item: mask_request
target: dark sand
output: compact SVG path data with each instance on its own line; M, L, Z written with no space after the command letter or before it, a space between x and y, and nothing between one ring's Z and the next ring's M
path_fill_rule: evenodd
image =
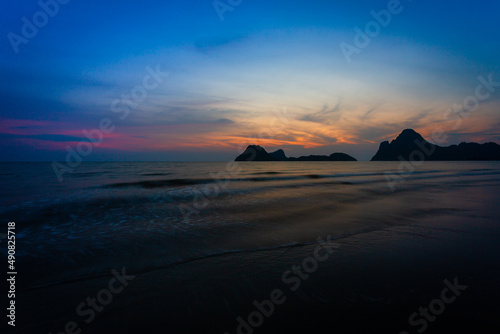
M460 284L467 285L467 289L428 326L426 333L485 333L487 328L498 328L497 320L499 291L497 284L500 273L499 213L493 202L479 205L472 197L468 207L456 213L439 217L422 215L412 222L354 235L336 240L341 246L294 292L281 279L282 274L294 264L300 264L304 258L313 255L316 244L275 250L222 255L140 274L87 326L76 313L76 307L88 296L95 296L99 290L106 287L112 275L87 281L81 281L27 291L18 295L18 333L60 333L68 321L75 320L86 333L237 333L237 317L246 318L255 308L251 302L268 299L272 290L281 289L287 298L254 333L399 333L404 330L415 334L420 327L409 326L408 319L411 314L440 296L446 278L451 281L457 276Z

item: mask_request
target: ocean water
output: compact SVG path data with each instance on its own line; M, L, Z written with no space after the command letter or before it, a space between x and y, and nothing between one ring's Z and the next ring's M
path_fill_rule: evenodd
M86 162L64 176L63 182L59 182L49 163L0 163L0 216L3 221L15 221L17 225L17 260L23 271L18 283L20 288L29 289L107 275L111 269L126 267L129 272L142 273L219 255L313 244L319 235L330 235L335 239L409 225L416 221L439 217L468 216L472 219L490 215L496 206L500 174L500 162L426 162L411 171L397 162L255 162L249 163L205 162ZM425 234L429 231L420 227L415 233Z

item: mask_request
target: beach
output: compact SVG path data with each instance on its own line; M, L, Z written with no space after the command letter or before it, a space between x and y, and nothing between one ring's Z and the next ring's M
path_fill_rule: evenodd
M18 254L17 333L79 332L86 333L290 333L319 332L358 333L457 333L496 327L500 251L497 200L500 190L500 165L496 162L427 162L413 171L402 173L398 163L343 162L335 163L270 162L229 165L225 163L96 163L84 165L53 193L26 191L34 181L17 183L23 198L10 198L3 193L2 218L16 221L18 232ZM3 163L2 176L14 183L24 169ZM38 165L38 182L53 182L46 166ZM401 181L392 189L388 183L387 175L399 175Z

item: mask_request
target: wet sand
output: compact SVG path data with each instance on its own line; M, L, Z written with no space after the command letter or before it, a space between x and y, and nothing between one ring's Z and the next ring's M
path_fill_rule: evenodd
M460 284L468 287L433 320L429 321L425 333L452 333L485 332L485 328L497 328L498 299L500 295L497 284L500 271L499 214L494 201L479 203L472 197L479 190L463 188L458 197L471 196L467 204L461 204L460 211L437 216L432 212L402 224L360 233L335 240L340 246L327 260L318 264L318 268L293 291L282 279L283 273L314 254L317 244L262 251L246 252L216 256L138 274L122 292L114 295L112 302L88 324L76 313L76 307L89 296L95 296L101 289L106 288L113 275L26 291L19 294L18 333L62 333L68 321L73 320L86 333L238 333L238 317L245 319L256 309L252 302L269 299L273 290L280 289L287 300L276 306L270 318L265 317L262 325L254 329L255 333L302 333L323 331L335 333L415 333L424 325L411 326L408 321L409 316L440 296L446 286L444 279L452 282L456 277ZM498 193L500 189L488 187L488 195Z

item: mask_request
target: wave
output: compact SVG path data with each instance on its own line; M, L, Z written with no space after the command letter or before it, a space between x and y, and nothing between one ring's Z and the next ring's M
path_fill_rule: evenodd
M25 227L38 221L46 221L54 217L59 221L64 221L74 212L84 207L96 212L105 208L121 207L125 202L131 205L140 204L146 202L153 204L175 204L181 202L193 202L198 192L203 190L196 187L200 185L219 183L217 199L222 200L231 196L275 190L300 187L343 186L354 186L380 185L373 189L377 192L383 191L383 185L387 183L386 176L387 172L382 173L347 173L330 175L312 174L304 174L292 176L254 177L245 178L221 179L174 179L146 180L134 182L124 182L90 187L80 192L76 192L63 198L47 199L40 201L30 201L0 208L0 218L16 217ZM401 173L393 172L400 176L406 175L404 182L435 180L445 180L458 177L485 176L494 176L489 178L487 182L493 182L496 175L500 175L498 170L477 169L455 172L438 170ZM158 189L157 193L143 193L142 190ZM250 186L252 182L261 184L258 186ZM130 191L123 192L120 190L130 188ZM463 178L460 183L468 183ZM280 182L282 181L299 181L297 182ZM479 181L474 178L473 183ZM102 192L103 188L107 192Z
M268 172L258 172L251 174L254 175L273 175L284 174L283 172L279 172L272 171Z
M213 179L167 179L165 180L148 180L133 182L126 182L114 183L102 186L101 188L109 189L110 188L119 188L138 187L146 189L160 188L167 187L174 187L192 185L210 183L216 181Z
M162 260L163 264L155 264L142 262L140 267L129 269L138 263L129 263L128 274L139 275L165 269L174 268L178 266L208 259L240 254L249 254L274 251L282 249L286 250L314 245L318 243L317 239L299 242L293 241L275 245L260 247L226 249L210 251L204 254L199 254L183 258L176 256L178 259L174 260L170 256L170 262L166 259ZM328 234L328 238L340 245L340 241L348 238L391 229L393 233L399 234L410 233L414 235L419 233L414 229L420 226L414 226L411 230L411 232L397 229L397 227L406 226L406 222L397 221L389 222L385 221L379 223L374 226L366 226L334 235ZM90 274L38 284L27 287L23 287L23 291L35 290L53 286L56 286L105 277L109 277L109 271L96 271L94 267L94 271ZM467 210L452 208L437 208L433 209L416 209L412 214L412 218L430 216L434 217L441 215L456 214ZM447 228L446 232L463 233L463 230L456 228ZM426 226L421 229L428 232L429 229L444 229ZM428 233L418 234L422 237L429 237ZM319 235L318 237L326 237L326 235ZM114 268L117 270L121 268Z
M228 181L235 182L262 182L285 181L312 179L322 179L348 177L385 175L382 173L373 173L369 174L345 174L331 175L309 174L305 174L292 176L270 177L254 177L238 178L218 179L214 178L210 179L166 179L160 180L156 179L130 182L122 182L109 184L101 186L100 188L108 189L131 188L140 188L147 189L185 186L214 183L223 183Z
M106 171L97 171L95 172L74 172L70 174L72 178L85 177L91 177L104 175L110 173Z
M318 179L354 177L379 176L383 176L387 174L387 172L378 172L374 173L354 173L332 174L304 174L287 176L253 177L219 179L217 178L204 179L200 178L184 179L156 179L128 182L113 183L101 186L101 188L109 189L118 188L140 188L147 189L171 187L176 187L224 182L230 181L233 182L262 182L285 181L308 179ZM438 171L425 171L397 173L401 175L408 174L421 174L438 173L442 171L436 170ZM253 175L260 174L268 174L273 175L282 173L276 172L262 172L258 173L253 173Z
M138 275L162 269L172 268L177 266L202 260L210 258L218 257L235 254L263 252L268 251L273 251L275 250L309 246L317 243L317 241L309 241L311 242L294 243L290 243L274 246L257 248L247 249L242 249L226 250L209 254L197 256L176 261L159 266L149 265L130 273ZM25 291L35 290L47 287L61 285L80 281L84 281L104 277L108 277L110 273L98 273L100 274L87 275L76 277L71 279L61 280L36 285L22 289ZM338 239L330 239L334 241Z

